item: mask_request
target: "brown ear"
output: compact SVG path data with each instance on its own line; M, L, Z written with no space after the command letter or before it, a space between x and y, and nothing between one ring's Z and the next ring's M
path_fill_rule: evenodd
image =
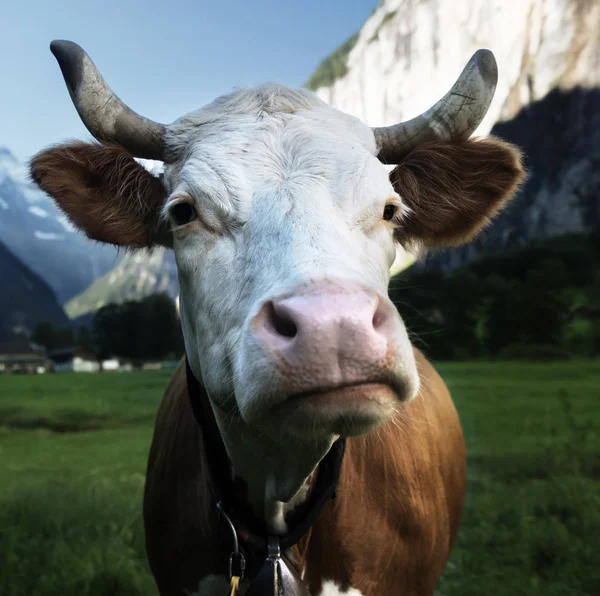
M75 226L83 230L89 238L120 246L149 247L156 243L160 211L164 200L164 192L160 180L149 172L122 148L94 143L77 142L57 146L39 153L31 160L30 171L33 181L54 199Z
M411 244L415 242L429 246L455 246L471 241L514 194L525 176L519 150L514 146L493 138L451 143L433 143L417 147L390 173L390 179L396 191L410 210L405 216L403 225L396 231L399 242Z

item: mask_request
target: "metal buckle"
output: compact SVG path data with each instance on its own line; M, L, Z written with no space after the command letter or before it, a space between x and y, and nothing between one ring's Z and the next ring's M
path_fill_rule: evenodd
M278 536L268 536L268 543L267 547L268 557L272 559L280 559L281 557L279 538Z
M233 542L234 547L229 559L229 581L236 577L239 578L240 583L244 578L246 564L245 558L239 547L239 543L236 529L228 515L227 515L221 502L217 502L217 506L218 510L227 522L232 534Z

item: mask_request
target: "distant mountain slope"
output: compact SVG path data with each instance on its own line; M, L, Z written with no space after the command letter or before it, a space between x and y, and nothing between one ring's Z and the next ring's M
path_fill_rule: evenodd
M48 322L57 327L68 327L70 322L51 289L45 282L18 259L4 244L0 241L0 279L2 283L0 291L0 341L6 340L17 335L29 335L39 322Z
M165 292L175 300L179 291L176 267L172 252L159 247L150 253L146 252L127 253L115 268L92 284L88 289L68 302L64 307L71 320L96 311L104 305L110 303L119 303L129 300L138 300L154 293Z
M17 257L50 285L61 303L84 290L96 279L112 269L121 260L115 249L89 240L73 229L51 199L29 182L24 164L20 164L8 150L0 147L0 239Z

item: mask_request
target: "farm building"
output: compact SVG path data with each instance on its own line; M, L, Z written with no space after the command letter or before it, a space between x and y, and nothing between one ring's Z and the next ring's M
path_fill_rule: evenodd
M129 361L116 357L112 357L102 361L102 370L107 371L112 371L129 372L133 369L133 365Z
M64 348L50 351L47 356L51 362L51 370L54 372L98 372L100 369L100 364L96 356L88 352L79 350L76 348Z
M0 373L29 373L46 372L48 365L48 360L46 352L44 348L24 338L14 340L0 344Z

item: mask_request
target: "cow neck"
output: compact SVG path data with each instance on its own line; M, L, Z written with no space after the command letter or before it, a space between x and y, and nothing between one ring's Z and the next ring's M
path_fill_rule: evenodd
M264 520L258 519L251 510L245 498L244 490L233 479L232 467L211 405L204 384L195 377L185 357L188 393L194 417L202 430L204 445L209 471L212 477L216 499L220 510L232 524L239 540L258 555L268 556L269 544L276 540L283 551L297 544L315 523L326 504L334 497L340 474L345 448L345 439L338 439L318 466L317 476L307 503L301 507L303 513L295 517L288 533L282 536L270 536L267 531Z

